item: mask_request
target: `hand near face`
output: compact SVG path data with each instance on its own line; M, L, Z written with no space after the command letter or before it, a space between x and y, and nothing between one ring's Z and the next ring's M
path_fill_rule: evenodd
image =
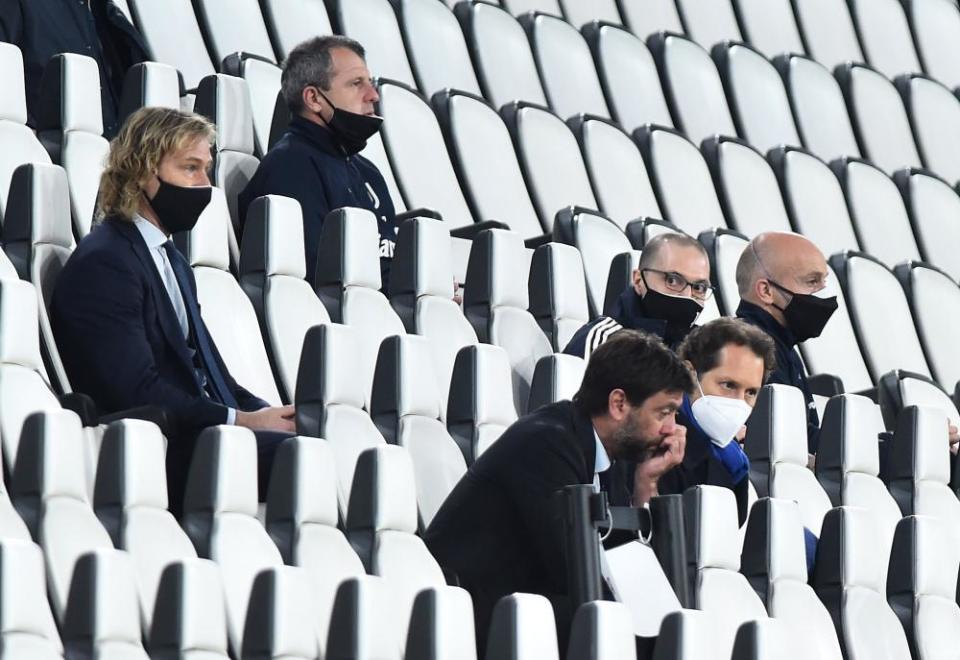
M672 432L665 436L658 446L652 450L650 457L637 465L634 475L634 485L633 506L641 506L657 495L657 480L668 471L682 462L684 456L686 441L686 427L679 425L674 425Z
M958 451L960 448L960 432L958 432L958 428L948 422L949 445L952 455L957 455Z

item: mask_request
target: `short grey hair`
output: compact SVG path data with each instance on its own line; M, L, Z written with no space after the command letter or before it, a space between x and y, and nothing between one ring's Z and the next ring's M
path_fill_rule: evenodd
M348 37L337 35L329 35L310 39L296 46L288 55L283 65L281 80L281 93L291 113L296 115L303 109L302 92L305 87L315 85L326 91L330 90L332 67L333 62L331 52L334 48L347 48L365 60L365 50L359 42Z
M702 244L696 239L686 234L672 231L654 237L645 244L641 252L638 269L642 270L654 267L658 262L661 251L666 247L671 245L681 248L692 248L696 250L705 258L709 260L708 253Z

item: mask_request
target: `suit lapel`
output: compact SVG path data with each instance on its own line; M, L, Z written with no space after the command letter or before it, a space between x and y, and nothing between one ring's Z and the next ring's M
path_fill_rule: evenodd
M572 402L568 402L573 420L573 425L578 442L578 445L584 456L584 473L585 481L582 483L592 483L596 464L596 440L592 423L589 417L580 413Z

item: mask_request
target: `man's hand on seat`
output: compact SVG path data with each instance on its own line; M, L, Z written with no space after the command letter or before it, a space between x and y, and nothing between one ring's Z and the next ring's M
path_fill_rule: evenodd
M278 431L296 433L295 414L295 406L288 405L280 407L270 407L252 412L237 411L236 418L236 425L245 427L255 431L259 430L270 431Z

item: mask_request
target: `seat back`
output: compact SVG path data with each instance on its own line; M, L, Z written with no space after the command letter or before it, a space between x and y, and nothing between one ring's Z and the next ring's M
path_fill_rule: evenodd
M183 525L200 556L218 562L223 573L229 641L234 650L241 647L251 586L257 574L263 569L281 565L282 559L276 547L257 518L257 445L253 432L246 428L222 426L205 429L197 440L185 490Z
M61 657L63 647L46 596L46 581L44 570L43 556L39 548L28 540L5 538L0 544L0 631L0 638L4 651L13 653L19 649L30 657L46 658Z
M479 83L473 69L463 33L452 11L442 4L425 0L404 0L395 4L418 86L427 98L444 89L456 89L480 95Z
M180 106L180 75L175 67L158 62L142 62L132 66L125 74L120 102L120 118L121 122L138 109L145 107L164 107L178 110Z
M564 400L572 400L580 387L586 367L586 360L577 356L558 353L540 358L537 363L531 383L528 410L533 411L544 405Z
M661 87L655 61L643 40L626 29L604 23L584 25L583 33L592 51L611 117L629 133L647 123L669 126L673 124Z
M703 231L726 225L710 173L703 156L694 144L675 131L658 127L647 127L636 132L634 137L638 140L659 201L665 217L679 229L693 236L697 236Z
M624 0L620 0L619 4L625 23L632 33L645 40L649 35L663 31L683 34L683 26L675 3L671 0L652 0L641 5Z
M918 73L921 69L903 4L895 0L866 1L862 0L853 0L849 5L866 60L877 70L887 77L892 79L901 74Z
M739 289L736 280L736 268L743 251L748 245L747 237L732 230L718 230L701 233L699 239L706 249L709 257L712 278L715 288L715 296L719 308L725 315L734 315L740 303Z
M527 30L550 107L559 116L564 119L583 113L609 118L609 114L592 56L586 41L577 28L581 23L569 23L561 18L544 14L526 15L521 21Z
M330 620L329 633L326 646L328 658L374 658L386 660L401 660L403 649L401 638L406 621L402 624L396 620L397 611L394 606L393 591L388 581L376 576L365 575L345 580L339 587ZM385 621L395 624L385 626Z
M913 35L918 57L922 61L924 72L953 89L960 85L960 69L956 66L960 53L960 12L955 4L947 0L913 0L905 6Z
M615 0L560 0L564 16L570 24L579 29L583 26L593 21L601 21L619 25L623 22Z
M493 610L487 644L487 658L513 658L517 660L559 660L559 656L553 611L548 600L543 596L520 593L516 593L505 597L497 603Z
M846 3L842 0L794 0L794 10L806 47L807 54L831 70L837 66L846 62L863 62L864 58L859 44L851 15Z
M687 34L695 41L705 49L709 51L716 43L724 41L741 41L742 37L733 8L729 0L721 0L714 2L705 2L701 0L677 0L677 7L686 29Z
M278 99L281 89L281 69L278 65L255 56L249 56L245 53L235 53L228 56L223 68L226 73L242 78L247 83L254 134L254 154L261 157L266 154L271 145L270 140L273 129L274 117L277 112L278 103L284 103Z
M841 88L829 69L814 59L795 54L775 57L774 63L783 78L793 111L798 133L805 147L826 162L845 156L861 156L860 151Z
M236 2L229 0L199 0L195 5L196 13L207 39L211 54L216 64L220 64L231 54L241 52L256 55L272 62L276 60L259 3L254 0L243 0Z
M896 172L894 178L904 199L920 252L924 260L944 270L955 280L960 279L960 265L952 256L956 248L960 243L960 228L947 220L954 213L960 212L960 199L950 184L931 172L919 170Z
M363 44L366 50L366 60L369 70L376 76L398 81L412 87L416 85L407 55L396 15L389 0L337 0L330 5L342 32Z
M801 142L794 121L784 83L775 66L758 51L740 42L715 46L712 52L725 86L738 132L762 153L781 145L800 146Z
M918 74L897 79L897 85L906 104L918 150L925 165L949 181L957 181L960 177L960 160L954 151L960 147L960 130L956 125L960 120L960 102L950 89L935 80Z
M173 66L182 74L187 91L196 89L202 78L215 73L215 68L207 52L197 19L189 0L176 0L160 5L150 0L128 0L135 24L139 30L155 60Z
M737 136L736 130L724 92L723 85L715 64L706 50L691 39L679 35L666 33L651 37L649 44L657 63L671 112L678 126L694 144L699 144L703 139L715 135Z
M261 4L269 33L277 54L282 61L299 44L318 35L328 35L333 33L328 13L323 3L319 3L312 0L266 0Z
M417 595L413 604L404 657L408 660L439 660L447 658L454 660L477 660L473 608L469 593L458 587L427 588Z
M253 582L243 638L243 657L270 658L280 658L292 660L311 660L318 657L318 641L314 628L311 614L314 599L306 571L300 567L280 566L266 569L258 574Z
M733 0L735 10L740 20L741 30L744 40L770 59L784 53L803 53L804 48L790 0Z
M733 648L718 646L715 642L716 631L721 624L714 613L688 609L682 609L666 616L663 620L654 650L653 660L726 660Z
M283 401L291 402L295 394L298 368L305 334L310 327L331 321L326 309L306 280L306 269L303 253L303 223L299 202L290 198L271 195L254 200L248 209L240 260L240 284L253 304Z
M636 660L636 644L630 619L631 613L625 606L619 603L600 601L593 601L580 606L575 614L571 630L567 658L593 658L597 660Z
M572 337L589 319L584 269L579 251L575 247L551 242L536 249L531 264L528 286L529 296L529 310L551 341L555 351L562 351Z
M489 3L470 2L459 4L453 10L460 22L467 40L478 79L485 96L497 109L517 100L546 105L546 96L539 78L533 53L522 26L506 10Z
M157 591L154 624L150 632L150 649L153 657L213 660L226 660L228 656L227 618L223 596L223 580L219 566L211 561L203 559L193 559L171 563L163 570Z
M273 405L280 405L281 400L271 369L260 328L253 306L229 270L228 233L229 221L220 205L211 203L194 228L187 236L185 253L196 277L197 295L204 322L231 376L241 385Z
M481 221L496 220L509 223L511 228L527 238L542 235L543 228L523 180L520 164L507 126L493 107L481 98L451 90L439 92L434 98L434 105L440 118L453 161L458 171L464 194L472 209L473 217Z
M501 5L515 16L521 16L530 12L539 12L556 16L562 16L562 12L560 4L560 0L504 0Z
M960 365L954 353L948 350L949 340L945 341L945 330L960 313L960 290L955 282L944 272L931 266L917 263L900 265L894 270L908 296L916 329L933 375L938 383L948 391L954 389L960 378Z
M503 112L506 123L513 135L524 176L542 226L549 232L553 229L556 214L562 209L573 205L595 210L598 206L577 141L573 133L563 120L544 108L521 103L508 106Z

